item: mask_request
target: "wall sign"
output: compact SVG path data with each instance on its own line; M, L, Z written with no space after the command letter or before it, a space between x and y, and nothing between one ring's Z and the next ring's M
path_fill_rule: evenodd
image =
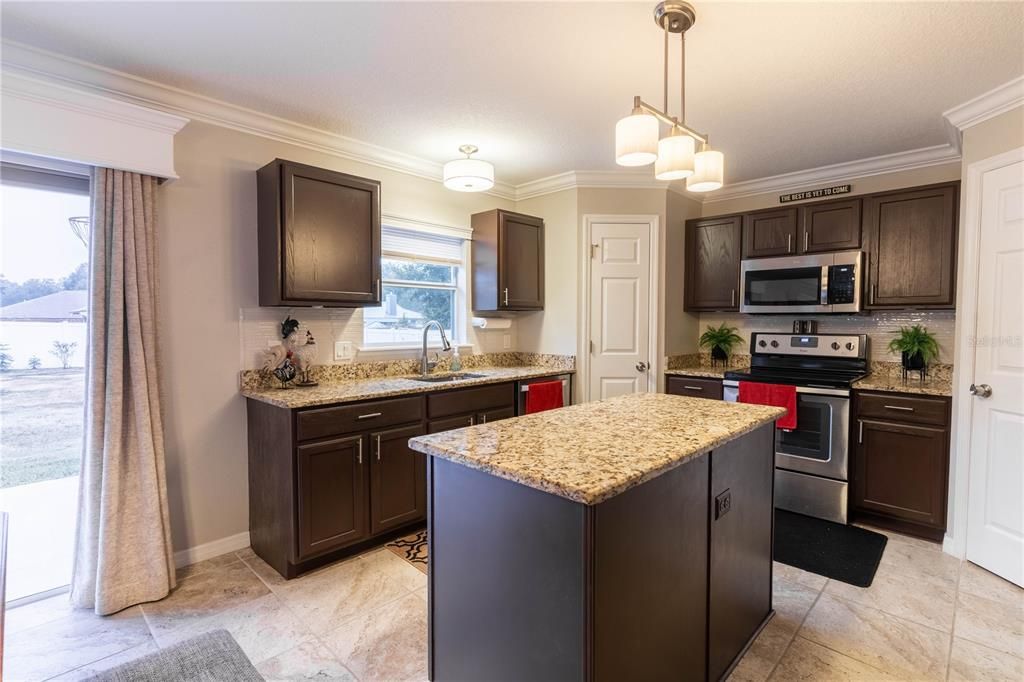
M785 203L803 200L834 196L849 193L852 186L848 184L800 192L785 194L779 196L779 203Z

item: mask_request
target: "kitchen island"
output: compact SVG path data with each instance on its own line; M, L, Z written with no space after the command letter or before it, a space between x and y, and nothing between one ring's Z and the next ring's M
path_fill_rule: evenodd
M726 675L772 614L773 423L782 409L658 394L626 396L413 439L409 446L428 455L429 600L429 651L431 680L522 680L719 679Z

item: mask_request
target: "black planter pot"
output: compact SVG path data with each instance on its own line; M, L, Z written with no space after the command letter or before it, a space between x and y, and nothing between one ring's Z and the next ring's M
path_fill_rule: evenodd
M726 351L718 347L712 347L711 352L711 357L713 365L718 362L728 363L728 357L729 357Z
M903 351L902 356L902 364L905 370L923 370L926 368L926 364L921 354L917 353L910 355Z

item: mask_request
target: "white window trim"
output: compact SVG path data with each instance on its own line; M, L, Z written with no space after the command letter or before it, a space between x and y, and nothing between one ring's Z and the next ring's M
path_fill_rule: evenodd
M467 272L469 253L469 243L472 238L472 229L467 227L455 227L411 219L387 213L382 213L382 228L393 228L435 236L449 237L463 240L462 249L462 258L458 261L417 256L416 254L382 251L382 257L414 259L420 262L435 263L442 265L453 265L457 267L455 286L434 284L435 288L455 290L455 305L452 334L454 338L449 339L453 348L458 348L460 353L472 352L472 344L468 341L470 317L467 313ZM365 341L356 347L359 355L363 357L405 355L409 350L422 351L422 343L398 344L369 344ZM436 334L431 334L427 348L430 353L441 351L442 347L436 340ZM382 280L382 286L388 284L388 280ZM432 283L425 283L425 288L430 288Z

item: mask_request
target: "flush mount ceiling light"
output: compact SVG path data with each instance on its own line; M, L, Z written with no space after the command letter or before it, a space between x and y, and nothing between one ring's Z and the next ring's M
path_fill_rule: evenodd
M443 176L443 183L446 188L456 191L465 192L476 192L485 191L494 187L494 169L492 164L486 161L469 158L479 150L475 145L463 145L458 148L467 157L450 161L444 165Z
M640 96L635 96L631 114L616 123L616 163L625 166L641 166L655 163L655 177L660 180L676 180L685 178L688 190L698 192L713 191L723 186L724 158L722 152L711 150L707 134L698 133L685 124L685 32L694 25L696 17L694 8L686 2L668 1L657 4L654 13L655 22L664 30L664 50L663 83L664 110L660 110L643 101ZM668 58L670 33L680 34L681 43L680 109L678 118L668 114ZM668 134L659 140L660 122L669 126ZM701 150L696 151L698 142Z

